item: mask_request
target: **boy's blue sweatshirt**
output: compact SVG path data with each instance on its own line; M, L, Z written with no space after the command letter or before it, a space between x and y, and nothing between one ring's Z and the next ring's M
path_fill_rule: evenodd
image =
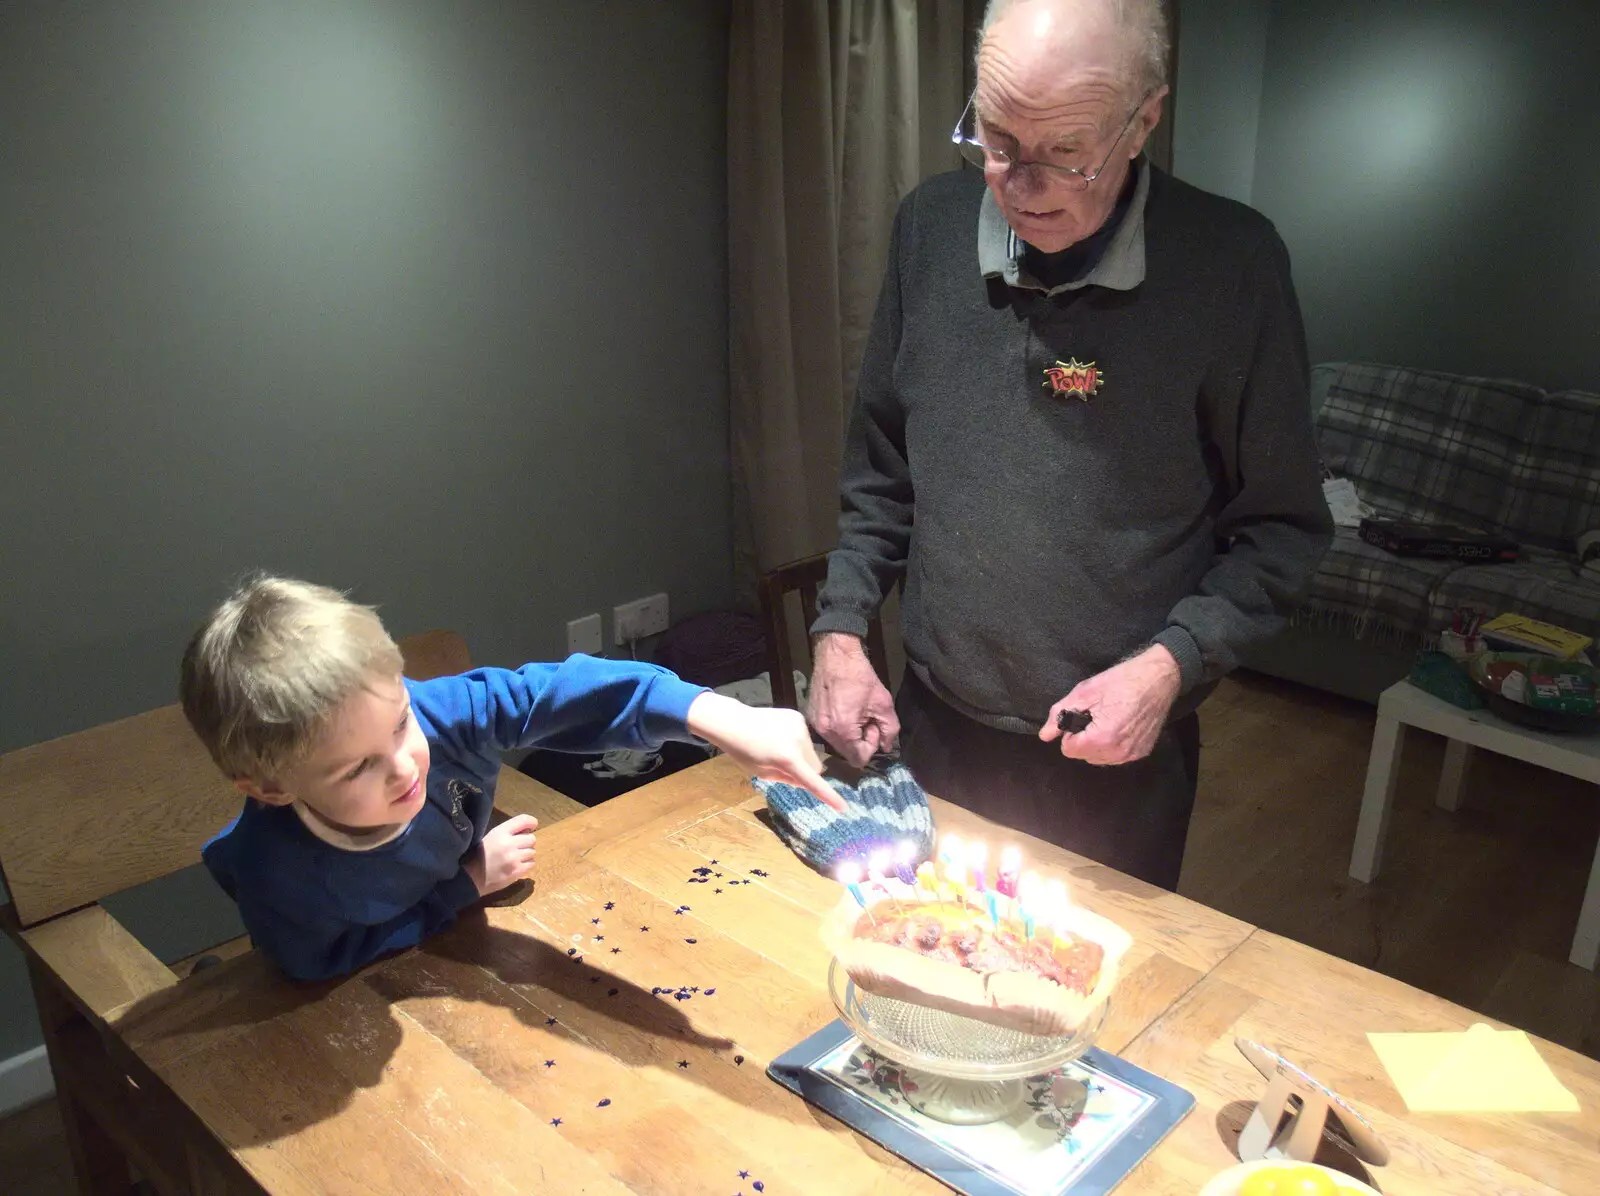
M424 805L400 837L366 851L341 850L310 833L294 809L247 800L241 814L203 849L203 860L222 888L236 901L253 942L293 977L312 981L352 971L384 953L413 945L448 924L480 895L461 863L487 830L502 751L533 747L578 752L625 748L656 749L665 739L691 740L686 725L689 706L702 690L655 666L576 655L559 664L529 664L515 671L491 668L421 682L406 680L415 716L431 750Z

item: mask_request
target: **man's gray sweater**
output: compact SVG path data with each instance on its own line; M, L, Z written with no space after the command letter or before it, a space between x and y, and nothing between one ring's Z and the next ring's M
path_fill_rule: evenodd
M1182 671L1183 709L1192 709L1247 645L1274 634L1325 550L1331 534L1310 420L1304 335L1284 246L1268 220L1247 207L1193 188L1142 162L1142 193L1115 240L1136 262L1125 289L1090 284L1048 293L980 269L978 232L985 188L976 170L936 176L906 196L895 219L890 260L865 354L842 466L840 536L812 630L861 634L891 587L904 578L902 625L909 665L939 696L983 724L1030 732L1075 684L1155 642L1168 647ZM1083 379L1090 362L1099 387L1086 397L1062 392ZM1142 220L1143 278L1137 275L1137 222Z

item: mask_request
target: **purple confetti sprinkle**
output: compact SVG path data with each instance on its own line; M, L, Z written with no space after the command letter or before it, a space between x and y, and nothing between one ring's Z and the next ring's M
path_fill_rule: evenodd
M614 997L618 995L620 989L612 988L608 990L607 996Z
M691 945L697 944L697 938L687 938L683 941Z
M712 865L716 865L719 861L715 859L713 859L709 861Z
M716 988L708 988L704 990L704 995L714 995Z
M736 1055L734 1058L736 1065L742 1065L746 1058L742 1055Z
M717 872L714 874L716 878L721 878L724 874L721 872Z
M691 994L681 991L674 994L676 1000L682 1001L691 999Z
M611 1102L610 1098L603 1098L597 1103L597 1107L603 1108L609 1106Z
M572 957L577 955L577 948L569 948L567 952L568 956Z
M598 983L600 979L599 975L589 977L589 983Z
M752 1183L753 1189L757 1192L764 1192L764 1185L761 1180L757 1180Z

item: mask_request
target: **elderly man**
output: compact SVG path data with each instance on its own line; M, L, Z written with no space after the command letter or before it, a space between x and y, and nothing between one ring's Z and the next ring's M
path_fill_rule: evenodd
M1176 181L1140 156L1166 96L1167 33L1158 0L991 0L977 61L977 86L957 131L963 153L979 167L929 179L902 202L844 452L840 533L814 627L813 723L838 751L859 764L895 743L926 788L980 813L1170 889L1177 886L1200 755L1196 707L1247 644L1274 633L1331 536L1308 412L1306 346L1283 243L1258 212ZM902 581L907 674L896 706L868 663L860 639L890 587Z

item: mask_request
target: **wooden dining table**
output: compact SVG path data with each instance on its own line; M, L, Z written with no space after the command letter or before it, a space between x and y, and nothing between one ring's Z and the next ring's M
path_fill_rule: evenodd
M766 822L763 800L724 757L663 778L540 832L534 891L519 905L472 910L439 937L333 983L292 984L256 953L231 960L118 1010L107 1020L134 1083L167 1108L170 1133L210 1136L190 1171L201 1191L261 1190L286 1196L395 1192L740 1194L940 1193L944 1186L769 1079L768 1063L835 1018L817 926L839 888L798 861ZM1578 1114L1464 1116L1409 1113L1366 1040L1367 1031L1456 1031L1483 1019L1468 1010L1051 846L1014 835L934 798L939 828L1021 845L1032 867L1067 880L1075 900L1124 926L1135 939L1098 1045L1191 1091L1197 1106L1118 1188L1119 1194L1192 1193L1234 1161L1233 1142L1264 1082L1233 1044L1241 1035L1277 1049L1341 1093L1371 1122L1392 1153L1372 1182L1390 1196L1600 1192L1600 1063L1541 1040L1537 1050L1582 1106Z

